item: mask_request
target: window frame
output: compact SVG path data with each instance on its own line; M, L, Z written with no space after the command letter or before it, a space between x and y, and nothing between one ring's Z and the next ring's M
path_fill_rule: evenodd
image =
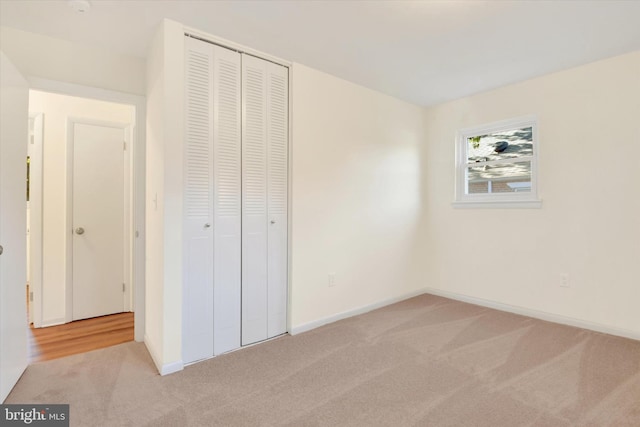
M452 205L457 208L540 208L542 203L538 196L538 159L540 148L540 142L537 117L533 115L519 117L470 127L458 130L456 134L455 179L455 200ZM531 192L488 193L481 193L469 194L467 174L468 162L468 139L475 136L492 134L498 132L518 129L532 127L532 155L521 158L495 160L487 163L494 164L510 164L524 161L531 162Z

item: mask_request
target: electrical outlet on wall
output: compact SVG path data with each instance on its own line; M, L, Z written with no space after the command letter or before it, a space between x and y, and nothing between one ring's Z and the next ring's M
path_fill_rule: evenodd
M329 273L328 276L328 286L330 287L334 287L336 284L336 274L334 273Z
M565 273L560 275L560 287L570 287L569 276L569 275Z

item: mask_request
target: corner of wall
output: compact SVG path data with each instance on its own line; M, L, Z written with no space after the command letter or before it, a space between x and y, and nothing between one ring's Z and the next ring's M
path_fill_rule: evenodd
M292 74L292 107L291 230L291 285L290 332L295 333L390 303L423 287L420 266L424 263L421 184L424 131L422 108L294 62Z
M180 371L184 369L184 364L182 360L178 360L173 362L168 363L164 363L159 351L158 350L158 346L153 343L149 336L145 334L144 339L144 343L160 375L163 376Z
M640 79L640 52L633 52L506 86L428 108L424 114L427 139L425 146L427 163L423 166L426 206L424 215L429 239L423 270L431 290L489 301L504 306L521 307L531 313L541 313L558 321L627 336L640 333L640 313L638 306L640 270L636 267L640 254L639 202L629 194L637 194L637 157L624 154L637 152L640 130ZM453 209L455 133L458 129L520 116L534 113L538 118L540 135L538 170L540 196L545 200L542 209ZM603 161L606 150L615 150L615 161ZM563 285L562 277L570 278L570 282ZM580 161L574 162L578 152Z
M164 41L164 134L164 157L165 161L164 176L164 249L164 310L163 314L164 334L164 352L165 360L182 360L182 297L183 275L183 240L184 144L184 27L180 23L166 19L163 21Z
M163 266L164 262L163 255L164 237L163 228L164 216L162 207L164 198L163 178L164 170L164 117L163 113L164 97L164 60L163 29L160 25L153 39L149 49L147 64L147 104L146 175L145 244L146 248L145 273L145 293L146 303L144 340L159 371L162 365L163 320L164 282Z
M163 367L162 362L169 360L181 360L182 350L181 342L182 326L182 245L183 139L183 80L184 32L182 24L166 19L160 25L151 45L147 67L147 115L148 119L147 146L147 226L147 309L148 315L147 336L161 337L160 347L156 347L159 371L168 373L174 372L183 362L175 362Z

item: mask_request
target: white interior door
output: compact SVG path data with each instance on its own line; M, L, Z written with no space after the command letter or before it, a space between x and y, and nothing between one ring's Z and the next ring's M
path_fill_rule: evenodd
M288 68L271 63L267 63L267 135L268 139L267 152L268 156L267 175L267 202L269 223L267 235L268 245L268 287L267 291L268 297L267 307L268 315L267 325L268 329L267 333L269 338L286 333L288 289L288 215L288 79Z
M213 356L213 213L212 163L213 151L212 143L213 133L213 71L212 66L213 46L190 38L185 38L186 113L185 124L186 129L185 174L185 222L184 226L185 250L185 261L183 293L183 362L189 363Z
M26 368L27 364L27 329L25 289L26 283L26 191L25 183L28 128L28 86L26 81L5 55L0 51L0 244L2 248L0 255L0 402L3 402Z
M243 55L242 60L243 115L242 162L243 190L242 221L242 344L247 345L268 338L267 319L267 254L268 250L267 239L267 83L267 62L251 56Z
M241 347L241 95L241 59L239 53L220 47L212 46L214 51L213 64L214 74L213 78L214 136L213 174L214 178L214 353L216 355Z
M240 347L241 261L240 235L241 231L240 118L240 53L187 37L185 41L186 83L186 171L185 266L183 341L183 360L188 363L207 358Z
M125 296L125 163L124 142L126 138L125 127L118 125L91 123L70 121L72 140L73 166L72 175L72 319L76 320L116 313L124 312Z
M288 72L286 68L248 55L242 55L243 101L242 173L243 179L242 232L242 345L251 344L286 332L287 274L287 197L288 109Z

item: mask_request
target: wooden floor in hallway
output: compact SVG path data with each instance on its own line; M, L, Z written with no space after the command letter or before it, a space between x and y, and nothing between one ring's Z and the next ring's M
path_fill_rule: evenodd
M44 361L112 346L134 340L134 313L127 312L76 321L61 325L42 328L29 327L29 363Z

